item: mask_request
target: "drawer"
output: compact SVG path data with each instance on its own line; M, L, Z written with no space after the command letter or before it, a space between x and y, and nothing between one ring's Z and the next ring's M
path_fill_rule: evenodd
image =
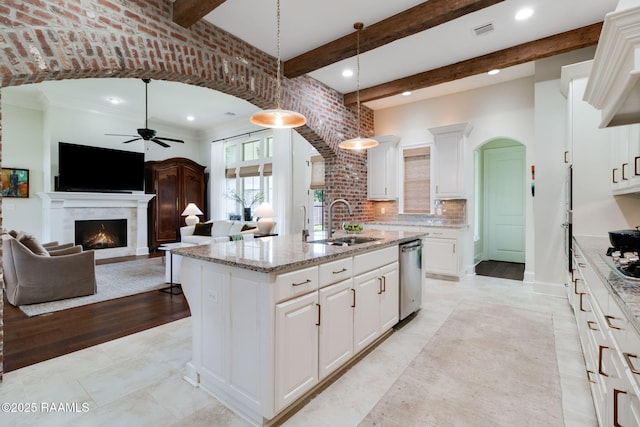
M424 230L425 234L425 238L438 238L453 239L457 239L459 234L458 230L454 229L441 228L429 228Z
M342 259L319 265L319 286L320 288L349 278L353 275L353 261L351 257Z
M314 291L318 289L318 266L315 266L303 269L281 274L276 277L275 288L275 297L277 302L299 295Z
M392 246L387 248L374 251L354 256L353 259L353 274L358 275L371 270L376 269L382 266L398 261L398 246Z

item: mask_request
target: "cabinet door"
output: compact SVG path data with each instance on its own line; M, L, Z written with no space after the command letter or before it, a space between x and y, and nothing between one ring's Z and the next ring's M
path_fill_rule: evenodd
M181 205L178 210L180 214L186 207L188 203L194 203L202 209L206 209L204 198L205 190L204 176L201 170L193 168L188 165L184 165L182 169L182 183L183 181Z
M380 332L383 333L398 323L399 317L399 272L398 263L396 262L380 269L380 275L383 280L383 291L380 295Z
M380 335L379 328L379 296L382 292L382 280L377 270L357 276L353 278L353 287L355 291L355 301L353 326L354 342L354 352L357 353L375 340Z
M368 198L372 200L395 200L397 191L396 174L396 148L395 143L381 143L376 147L369 149L367 153L368 163L368 172L367 176L368 182Z
M275 332L275 395L276 412L287 406L314 386L318 381L318 319L319 315L318 296L317 291L276 305L275 314L276 327Z
M177 205L179 198L180 191L179 178L179 167L168 167L157 170L155 182L155 199L156 219L157 223L155 229L157 241L159 244L176 241L178 232L180 225L179 207Z
M333 285L320 289L319 294L320 313L319 344L319 378L322 379L346 362L353 356L353 299L352 278Z
M464 193L463 188L462 161L461 157L462 151L462 135L456 133L439 135L435 138L436 161L435 167L436 173L436 197L455 197L460 196Z
M456 244L456 240L448 239L435 239L427 238L423 240L424 268L426 273L458 276L458 257Z

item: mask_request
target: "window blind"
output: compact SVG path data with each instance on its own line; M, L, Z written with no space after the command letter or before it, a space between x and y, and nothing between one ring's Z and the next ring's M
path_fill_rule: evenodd
M325 184L325 173L324 160L322 156L318 155L311 157L311 178L310 189L319 189L324 188Z
M403 150L404 166L404 213L428 213L430 204L430 147L422 147Z
M250 166L241 166L239 172L239 177L243 178L245 177L258 176L260 175L259 170L259 165L254 165Z

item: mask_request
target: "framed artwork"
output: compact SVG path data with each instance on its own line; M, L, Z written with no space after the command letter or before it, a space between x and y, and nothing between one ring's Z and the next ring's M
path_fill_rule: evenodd
M29 169L2 168L1 172L2 194L3 197L29 198Z

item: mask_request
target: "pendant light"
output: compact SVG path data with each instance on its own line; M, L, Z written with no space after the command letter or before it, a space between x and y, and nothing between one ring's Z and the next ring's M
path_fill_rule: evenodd
M281 69L280 46L280 0L277 0L277 69L276 92L276 109L271 109L258 112L251 116L250 121L254 124L269 128L292 128L301 126L306 124L306 118L301 114L293 111L281 109Z
M354 28L357 32L357 52L356 56L357 68L356 78L357 82L357 90L356 94L357 98L357 127L358 137L353 139L346 140L337 145L342 149L356 150L372 148L379 144L376 140L369 138L360 138L361 124L360 99L359 88L360 90L360 62L359 58L360 52L360 32L365 25L361 22L354 23Z

